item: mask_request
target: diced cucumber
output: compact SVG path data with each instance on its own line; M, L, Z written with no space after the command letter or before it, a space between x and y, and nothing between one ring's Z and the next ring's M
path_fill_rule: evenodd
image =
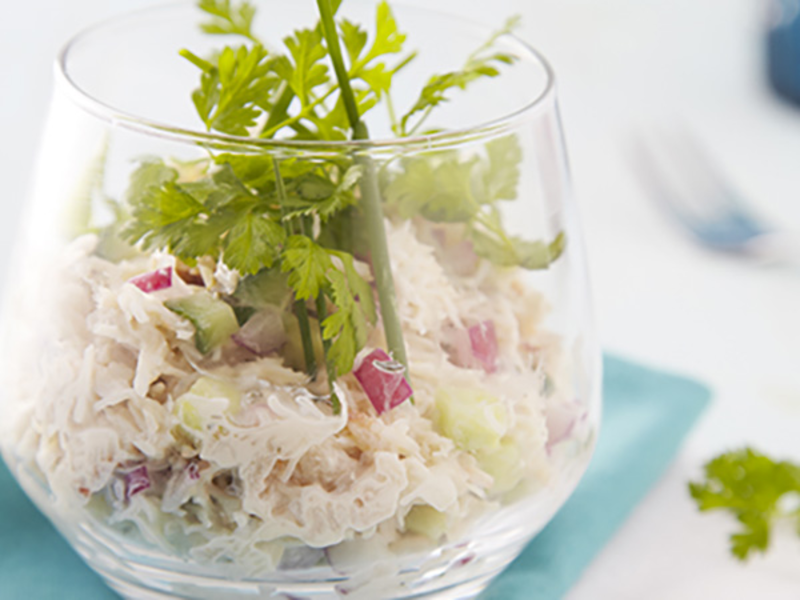
M440 388L435 395L437 428L443 435L453 440L459 448L469 451L492 449L498 448L507 428L507 414L505 406L499 399L480 389L462 388Z
M237 414L240 408L242 395L239 389L231 383L210 377L202 376L193 384L187 393L206 398L224 398L228 400L228 407L226 411L229 414Z
M191 429L202 431L210 420L214 418L221 418L223 414L235 414L239 411L241 402L241 392L233 385L224 381L205 376L199 378L187 392L176 400L175 411L183 425Z
M428 505L415 505L405 517L405 527L406 531L426 536L437 543L447 531L447 519L446 514L439 511Z
M225 343L239 328L235 313L229 304L205 292L185 297L165 302L165 306L174 312L190 321L195 326L195 346L204 354Z
M497 494L504 494L515 488L523 477L523 468L519 446L513 439L506 437L501 440L499 447L495 449L486 449L479 451L476 455L480 468L494 478L494 482L490 492Z
M181 397L176 401L175 410L182 424L191 429L202 431L204 421L196 405L188 399Z

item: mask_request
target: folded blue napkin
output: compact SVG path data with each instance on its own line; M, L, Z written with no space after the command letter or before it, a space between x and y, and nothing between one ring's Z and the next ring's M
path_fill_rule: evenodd
M686 434L710 400L709 389L694 381L650 369L607 355L604 360L603 416L599 441L590 467L575 492L556 516L506 571L480 596L480 600L557 600L563 597L602 548L668 466Z
M597 451L587 474L575 493L556 517L513 564L481 596L481 600L556 600L563 596L670 462L681 441L709 400L709 390L696 382L645 368L617 358L605 357L605 367L603 423ZM4 465L0 461L0 600L97 600L117 598L80 559L24 495Z

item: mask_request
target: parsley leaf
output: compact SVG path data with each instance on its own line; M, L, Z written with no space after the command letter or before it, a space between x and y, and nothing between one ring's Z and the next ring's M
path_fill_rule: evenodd
M342 263L343 268L346 281L354 297L358 302L367 320L372 324L376 323L377 317L376 307L373 296L373 290L369 284L358 272L355 267L354 257L350 254L342 251L328 250L329 254L338 258Z
M494 200L514 200L517 196L517 189L520 178L520 170L519 166L522 160L522 149L516 135L509 135L489 141L486 145L488 163L482 177L484 186L483 194L485 199Z
M310 238L303 235L292 235L287 240L283 254L282 270L289 274L288 284L295 292L296 297L301 300L316 298L327 283L327 272L334 267L327 252Z
M127 200L131 210L122 236L132 243L141 243L143 248L164 248L191 265L200 256L221 256L227 266L245 275L254 273L273 264L280 253L280 247L285 238L285 232L279 221L279 215L268 200L252 192L237 177L229 163L225 163L213 174L192 182L178 183L178 171L161 163L147 160L133 174Z
M542 241L528 241L515 236L507 236L497 220L499 218L494 212L491 216L482 218L469 229L469 238L477 255L490 261L498 266L509 267L518 266L528 270L538 270L548 268L563 252L566 242L566 238L562 231L548 244Z
M229 165L239 180L244 184L251 188L259 189L275 181L275 177L273 165L273 158L267 154L255 154L251 155L241 154L224 153L216 156L214 161L219 165Z
M461 70L433 76L424 87L415 103L411 108L401 119L400 124L402 135L410 135L417 132L426 118L429 110L448 100L446 93L454 88L466 89L469 84L483 77L494 77L499 75L499 64L511 64L515 59L514 55L498 53L485 58L477 59L470 62ZM409 122L412 117L422 111L426 112L413 127L409 128Z
M282 298L290 298L300 324L308 373L316 375L315 361L309 359L310 336L307 300L315 300L331 379L352 369L354 357L366 342L369 325L377 321L374 290L360 273L351 251L371 255L374 269L383 274L388 267L382 225L382 207L372 162L347 154L317 162L304 156L280 159L255 150L247 153L221 153L208 159L206 170L175 168L158 161L144 161L135 172L127 198L129 210L119 213L125 239L144 248L163 248L191 265L202 256L214 257L242 274L242 287L267 273L280 275ZM462 70L432 78L409 113L398 123L391 99L393 76L415 58L415 52L401 56L406 41L386 0L378 3L372 36L356 24L343 19L337 24L333 18L342 0L317 0L321 20L314 28L298 30L284 39L285 53L268 52L253 33L255 6L246 0L236 5L230 0L199 0L199 8L211 18L200 26L207 33L241 36L248 45L225 47L206 60L184 49L181 54L200 70L200 84L191 97L205 128L231 135L270 138L289 132L293 139L322 141L369 137L361 117L380 102L386 104L395 134L418 129L433 107L445 101L451 88L464 88L477 78L497 76L501 65L511 63L515 57L491 51L496 35L470 57ZM506 237L498 220L483 224L495 201L515 198L521 153L513 138L487 144L485 155L463 159L453 152L430 160L410 161L387 181L387 205L405 219L420 215L432 221L465 223L478 252L500 264L513 263L536 268L563 245L563 236L549 245ZM405 351L390 280L380 276L376 283L382 303L383 324L390 349L403 360ZM349 70L341 56L340 39L349 59ZM241 310L242 298L227 298ZM364 228L362 218L374 224Z
M260 215L248 214L232 227L225 238L223 244L223 261L230 267L236 269L243 274L255 274L263 268L271 268L279 254L279 248L285 239L285 231L279 224Z
M266 100L280 83L280 79L273 71L276 62L268 57L268 53L259 43L249 48L243 45L236 49L225 47L217 58L216 66L197 57L187 50L180 52L183 56L202 69L201 86L192 93L192 100L199 115L208 129L239 136L247 136L250 129L254 127L257 119L264 109Z
M354 86L353 91L359 106L359 115L363 115L383 98L389 96L394 75L406 66L415 57L415 53L409 54L390 70L380 59L390 55L401 53L407 36L400 32L395 18L388 4L385 0L378 4L375 23L375 37L367 50L368 34L360 26L344 19L339 24L339 31L350 61L348 76L351 81L360 80L368 86L366 90ZM390 108L393 130L397 130L394 115ZM390 106L391 100L386 101Z
M492 140L485 144L486 156L475 155L466 159L453 152L436 152L404 160L402 164L402 170L389 181L384 190L387 204L398 212L401 217L407 219L419 214L434 222L465 222L475 217L482 204L491 204L499 200L516 200L520 173L519 165L522 159L522 150L516 136L510 135Z
M374 324L377 318L372 289L355 268L354 258L346 252L325 249L305 235L292 235L287 241L282 257L282 270L288 273L288 284L293 289L298 300L319 299L321 294L328 296L336 307L336 311L326 316L321 324L323 340L329 342L327 360L334 371L334 375L347 373L352 369L356 354L366 343L369 322ZM332 256L341 262L341 271L334 263Z
M403 171L394 177L385 188L385 197L388 206L395 209L401 217L407 219L419 214L434 222L466 222L475 215L480 207L473 196L472 185L473 171L477 164L476 158L461 162L457 154L448 152L414 158L403 161Z
M690 493L701 511L724 510L733 514L742 526L740 532L731 535L731 552L738 559L745 560L754 552L765 552L769 545L772 525L781 517L793 517L800 526L800 511L795 510L788 514L780 503L787 495L800 493L800 466L783 461L777 462L748 448L720 455L705 465L705 481L689 483Z
M152 161L145 161L132 175L127 199L132 209L130 222L122 232L123 238L133 241L141 241L144 249L174 246L181 238L185 229L204 209L202 204L176 184L178 172L166 166Z
M516 136L510 135L489 141L485 146L486 156L476 154L468 158L451 151L424 154L402 161L400 169L393 173L384 173L384 195L388 208L401 218L409 219L419 215L433 222L466 223L468 237L478 255L500 266L510 267L517 266L530 270L545 269L562 254L566 240L564 234L558 234L549 244L542 241L529 241L506 234L502 225L500 213L494 205L498 200L516 200L520 174L519 166L522 159L522 149Z
M296 189L299 195L289 199L285 205L287 210L283 219L290 219L318 215L324 224L335 214L357 203L354 190L363 172L363 167L354 164L348 168L337 185L328 179L319 175L310 174L300 180L296 185Z
M345 20L339 24L342 40L348 53L351 63L349 74L351 78L361 78L366 67L375 60L388 55L402 52L407 35L400 32L395 18L388 4L385 0L378 4L375 23L375 35L369 50L362 55L367 44L368 34L357 25ZM384 63L379 63L380 67L385 67Z
M351 65L356 65L361 54L366 45L368 38L367 32L358 25L346 19L342 19L339 24L342 41L348 54Z
M168 166L162 161L158 159L149 157L142 160L136 170L131 174L129 184L126 193L126 199L128 203L133 204L140 202L142 197L148 193L151 188L159 188L166 183L176 181L178 177L178 173L176 169Z
M490 39L470 56L461 70L446 73L432 76L424 87L415 103L400 120L400 130L402 135L410 135L416 133L420 128L433 108L448 100L447 93L456 88L464 90L468 85L477 80L486 77L495 77L500 74L500 66L513 64L518 58L512 54L500 52L485 54L493 46L499 37L510 32L519 22L519 18L513 18L506 22L502 29L492 35ZM413 127L409 127L409 121L419 112L423 113Z
M335 369L337 374L343 374L352 370L356 354L366 343L367 337L367 324L363 312L355 301L353 294L349 287L347 279L339 270L331 270L328 275L331 289L331 297L338 310L330 315L322 322L323 339L332 340L328 355L328 359Z
M383 55L401 52L407 36L399 32L396 20L386 0L380 2L377 8L376 19L376 30L375 39L371 48L364 60L365 64L369 62L373 59Z
M304 107L309 105L313 89L329 81L327 65L321 62L328 54L322 42L322 35L319 28L297 30L293 36L285 37L284 42L290 53L292 60L285 56L280 56L275 65L275 71L281 78L287 82Z
M254 42L258 42L252 32L252 25L256 10L255 6L246 0L242 2L235 8L231 6L230 0L200 0L197 7L211 16L211 20L199 26L205 33L214 34L233 34L242 36Z

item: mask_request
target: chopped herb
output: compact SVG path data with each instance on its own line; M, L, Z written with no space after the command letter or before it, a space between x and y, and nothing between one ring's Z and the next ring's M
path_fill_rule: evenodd
M771 531L775 523L781 519L791 519L800 532L800 509L795 498L794 505L788 504L789 496L800 494L800 466L786 461L777 461L748 448L718 456L705 465L705 481L689 483L690 493L701 511L723 510L732 514L741 525L741 530L730 537L730 552L740 560L745 560L755 552L765 552L769 546Z

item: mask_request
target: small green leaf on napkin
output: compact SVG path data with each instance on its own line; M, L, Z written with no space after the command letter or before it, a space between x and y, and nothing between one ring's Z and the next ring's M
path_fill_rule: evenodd
M754 551L765 552L769 546L771 530L776 521L782 518L792 518L800 528L800 507L797 502L787 503L790 494L800 494L800 466L784 461L776 461L749 448L719 455L705 465L705 481L689 483L689 490L701 511L716 510L725 510L733 514L743 527L739 532L731 535L731 553L740 560L746 560Z

